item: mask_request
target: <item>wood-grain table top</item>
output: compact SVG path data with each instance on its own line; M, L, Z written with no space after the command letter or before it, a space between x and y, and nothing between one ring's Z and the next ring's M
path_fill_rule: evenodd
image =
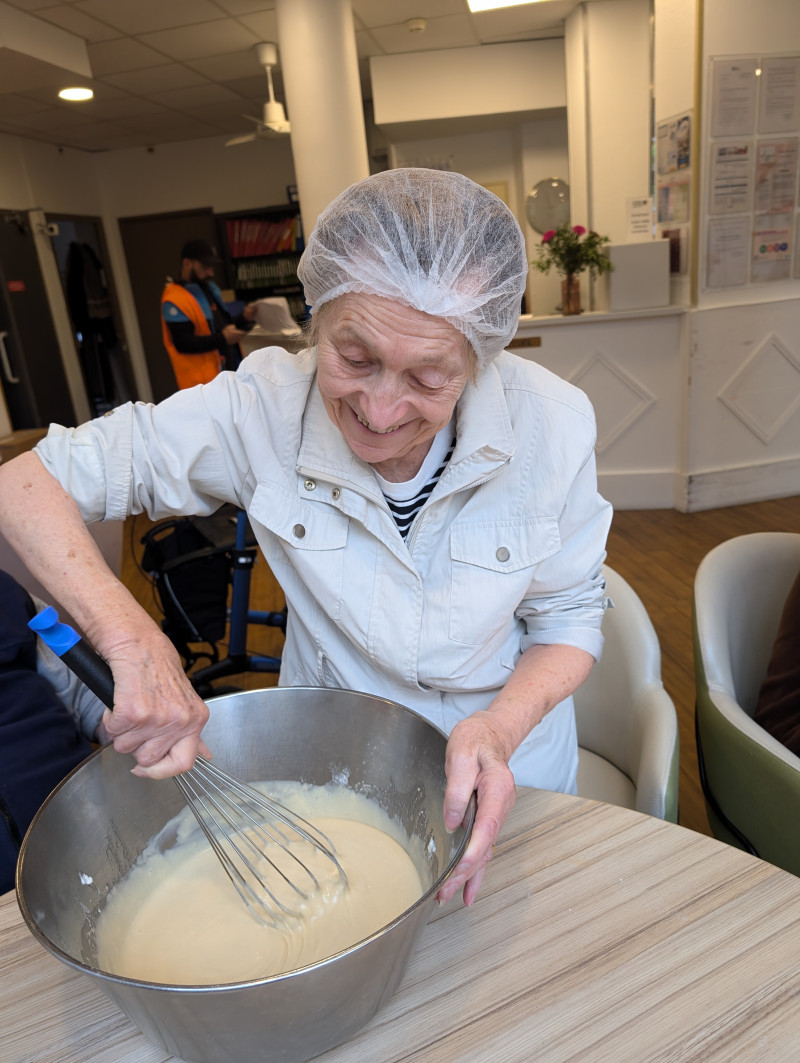
M543 791L521 790L488 870L478 900L470 909L455 901L437 911L424 930L399 989L389 1003L351 1041L318 1057L318 1063L669 1063L795 1062L800 1059L800 879L701 834L614 806ZM172 1058L146 1040L89 978L54 959L27 931L12 893L0 899L0 1063L161 1063Z

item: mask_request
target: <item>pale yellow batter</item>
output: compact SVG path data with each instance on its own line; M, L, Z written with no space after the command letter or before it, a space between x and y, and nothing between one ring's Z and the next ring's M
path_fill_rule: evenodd
M264 926L250 915L187 810L149 843L141 859L111 892L96 929L99 968L108 972L153 983L194 985L229 983L261 978L306 966L356 944L397 918L423 894L420 873L390 819L373 801L342 787L311 787L282 782L265 788L287 806L308 819L330 838L349 882L342 888L335 866L317 853L312 868L321 881L308 902L299 901L273 870L261 872L280 898L299 914L275 927ZM303 888L309 884L303 872L285 865L288 874ZM301 847L301 855L308 864L309 851ZM177 836L177 843L163 850Z

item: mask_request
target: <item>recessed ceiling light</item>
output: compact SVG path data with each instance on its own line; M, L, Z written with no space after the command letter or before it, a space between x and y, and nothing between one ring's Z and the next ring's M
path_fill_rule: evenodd
M524 4L535 2L543 2L543 0L468 0L468 4L469 8L472 13L487 11L505 7L520 6Z
M93 90L83 87L69 87L59 91L58 96L64 100L73 101L81 101L93 98Z

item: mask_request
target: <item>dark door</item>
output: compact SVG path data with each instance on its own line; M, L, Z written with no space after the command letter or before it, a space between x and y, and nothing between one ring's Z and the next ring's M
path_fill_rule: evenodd
M13 427L17 430L45 427L53 421L66 426L75 425L75 415L28 216L25 212L0 211L0 336L2 340L0 351L0 377Z
M78 352L89 404L95 416L136 397L134 379L117 305L116 293L110 272L101 219L74 215L48 214L47 221L53 230L50 234Z
M201 210L118 219L154 399L158 402L176 391L177 387L169 357L162 343L160 300L166 277L178 278L180 271L180 251L183 244L191 238L202 238L214 246L217 242L214 216L211 208Z

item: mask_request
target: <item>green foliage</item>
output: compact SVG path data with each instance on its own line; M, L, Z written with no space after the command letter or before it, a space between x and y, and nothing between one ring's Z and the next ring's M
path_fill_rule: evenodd
M552 267L565 276L580 273L588 269L593 279L614 268L604 250L605 245L611 241L609 237L599 235L593 231L587 232L583 226L572 226L564 224L545 233L538 251L538 258L532 262L532 267L543 273L548 273Z

